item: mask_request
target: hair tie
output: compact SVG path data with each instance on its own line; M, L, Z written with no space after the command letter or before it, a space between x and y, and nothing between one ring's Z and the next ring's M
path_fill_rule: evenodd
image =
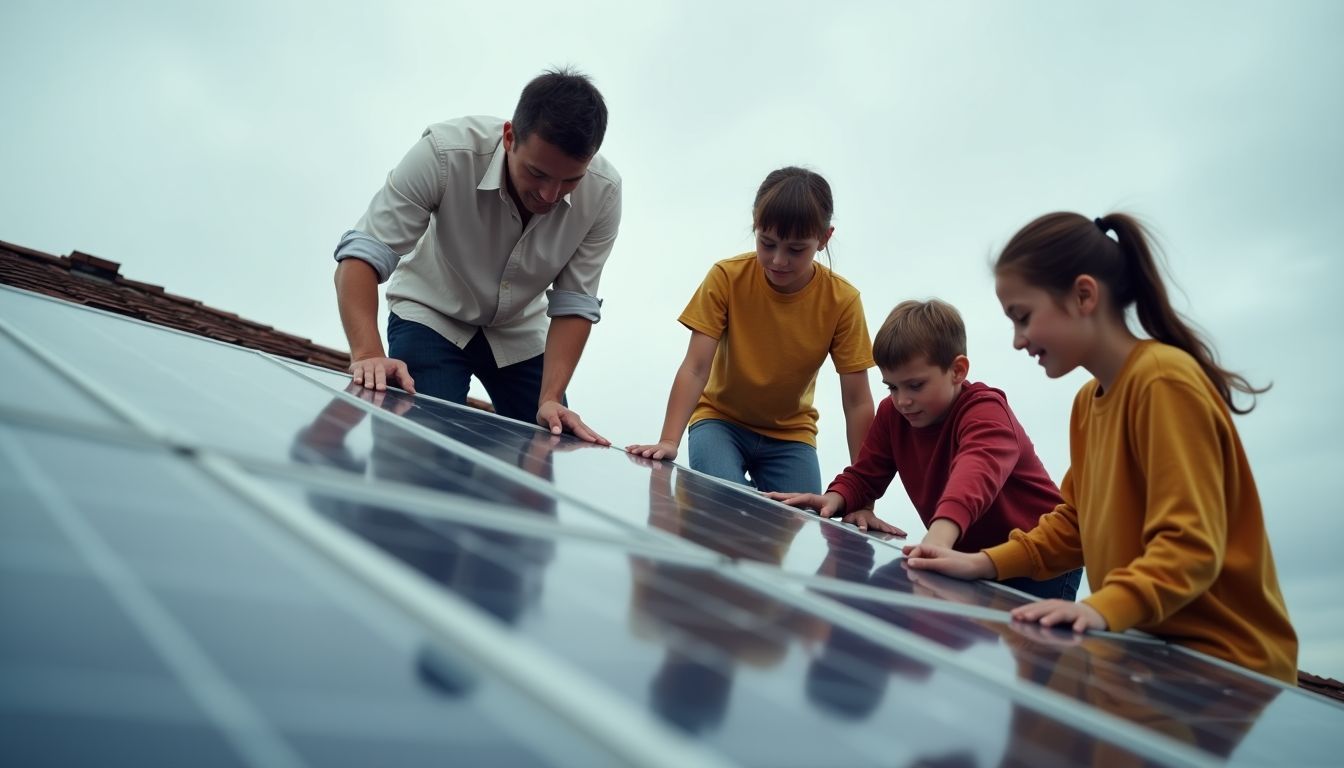
M1110 226L1103 222L1102 218L1098 217L1099 218L1094 218L1094 224L1100 229L1103 234L1108 234L1111 228Z

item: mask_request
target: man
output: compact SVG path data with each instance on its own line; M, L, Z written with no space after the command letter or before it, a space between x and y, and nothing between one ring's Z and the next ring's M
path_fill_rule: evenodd
M595 291L616 237L621 213L621 180L612 165L596 154L605 133L607 113L603 98L587 77L568 70L545 72L525 86L511 121L471 116L430 126L393 171L354 229L345 233L335 251L338 305L351 351L352 382L381 391L390 383L459 403L465 402L470 376L480 379L499 414L548 427L554 435L566 430L587 441L610 444L567 408L564 394L602 304ZM388 280L388 351L384 352L377 326L378 284Z

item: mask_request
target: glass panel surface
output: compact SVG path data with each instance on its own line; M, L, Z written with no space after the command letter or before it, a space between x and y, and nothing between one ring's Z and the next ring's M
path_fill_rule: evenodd
M349 374L303 364L283 358L275 358L278 362L298 373L333 389L344 390L351 380Z
M392 481L509 506L574 525L611 530L612 524L572 503L561 502L477 462L465 460L384 419L372 418L369 413L320 385L250 351L48 301L6 292L0 295L0 307L10 321L109 392L173 432L235 454L278 464L296 463L338 470L366 481ZM546 436L528 434L484 447L492 456L544 478L553 471ZM389 410L404 411L402 399L387 404ZM381 395L364 391L370 400L381 402Z
M122 422L104 409L60 375L18 345L0 330L0 365L6 374L7 386L0 387L0 405L26 412L107 427L121 426ZM0 290L0 300L8 292Z
M419 627L342 574L175 456L116 448L0 426L0 494L15 501L0 513L0 726L7 761L17 765L91 764L162 765L249 765L237 744L258 734L238 734L200 703L201 685L217 696L230 692L296 763L325 766L560 765L612 765L612 757L486 670L427 638ZM147 622L89 559L90 545L119 565L162 622ZM185 669L164 654L177 637L206 663ZM65 483L60 467L73 463L86 469L86 483Z
M912 592L900 564L900 539L888 544L880 537L868 537L851 527L824 523L814 514L796 510L669 463L636 458L619 449L593 445L569 436L553 437L532 426L455 405L390 392L380 402L381 407L392 408L453 439L494 453L521 440L548 440L547 460L554 470L547 478L562 493L582 497L595 507L630 524L662 530L732 558L773 565L791 574L810 574ZM1005 609L1027 602L1025 597L985 584L973 584L969 593L981 606Z
M1008 621L982 620L834 594L833 598L999 672L1004 679L1040 686L1238 765L1294 764L1319 766L1344 749L1344 739L1331 724L1340 722L1342 711L1304 694L1253 678L1153 641L1071 633ZM913 573L913 594L954 602L976 604L967 583L929 573ZM864 643L860 637L832 637L833 641ZM1048 722L1032 728L1049 729Z
M1105 745L1065 723L1054 723L1048 739L1015 724L1023 717L1011 701L960 674L936 670L891 651L830 642L845 630L799 607L771 598L728 576L665 559L626 552L613 545L569 538L545 539L524 531L503 533L460 523L426 523L385 507L347 508L338 516L321 502L322 489L277 483L276 492L341 525L416 569L434 584L471 602L528 641L534 642L666 722L745 765L996 764L1002 762L1037 765L1071 762L1074 753L1061 751L1052 740L1067 737L1067 749L1137 758L1120 747Z

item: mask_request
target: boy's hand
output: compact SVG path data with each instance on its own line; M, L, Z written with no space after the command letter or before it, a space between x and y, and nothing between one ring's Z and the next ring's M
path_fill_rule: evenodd
M1043 626L1070 625L1074 632L1081 633L1089 629L1106 630L1108 625L1103 616L1088 604L1081 602L1075 602L1056 599L1051 599L1030 603L1011 610L1012 618L1017 621L1038 622Z
M768 492L763 495L771 499L796 507L811 509L824 517L832 518L842 514L844 506L844 499L838 494L832 493L820 494L785 492Z
M872 508L868 508L845 514L841 522L853 524L862 531L873 530L891 534L904 538L907 534L903 530L882 520L877 516Z
M673 461L678 454L678 443L667 440L663 440L655 444L634 444L626 446L625 450L629 453L646 458Z
M933 571L957 578L968 580L996 577L996 569L987 555L982 552L976 553L964 553L955 551L948 548L922 544L917 546L907 546L902 549L907 559L906 563L910 568Z

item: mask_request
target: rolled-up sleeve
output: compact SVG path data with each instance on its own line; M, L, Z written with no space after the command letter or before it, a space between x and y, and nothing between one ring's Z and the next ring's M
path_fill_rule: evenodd
M621 186L617 184L611 188L596 220L566 265L556 277L553 290L548 292L549 304L548 315L552 317L570 315L583 316L596 323L600 318L601 301L596 296L603 268L612 251L618 233L621 215Z
M375 269L380 283L388 280L400 258L383 242L357 230L349 230L343 235L334 252L334 257L338 262L345 259L354 258L364 261Z
M357 258L367 262L375 269L381 283L389 278L400 257L410 252L427 230L432 212L436 210L442 198L446 179L446 169L433 135L427 132L407 153L397 167L390 172L384 185L374 196L364 214L354 228L343 235L334 253L335 259Z
M548 303L547 315L551 317L572 316L582 317L596 324L600 319L600 311L602 300L590 295L575 292L553 289L546 292Z

